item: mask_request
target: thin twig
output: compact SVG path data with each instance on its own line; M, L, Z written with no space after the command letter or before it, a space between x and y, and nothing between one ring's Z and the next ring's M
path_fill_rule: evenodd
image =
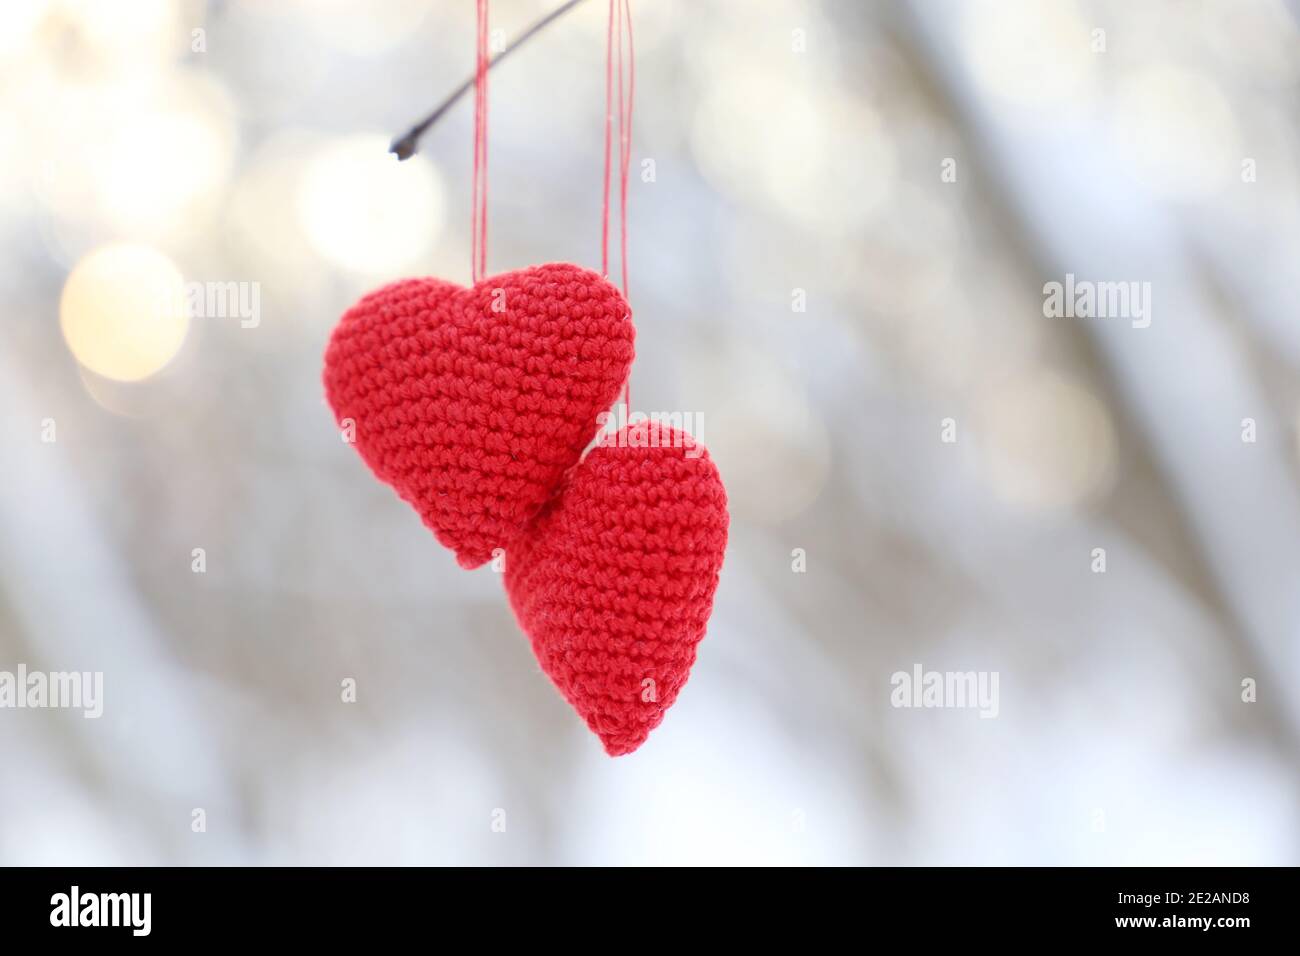
M399 160L406 160L416 153L419 139L433 124L473 87L475 78L471 76L432 111L429 115L409 129L406 133L392 142L389 151L397 156ZM546 26L577 5L583 0L567 0L562 5L533 24L510 45L489 62L488 70L494 67Z

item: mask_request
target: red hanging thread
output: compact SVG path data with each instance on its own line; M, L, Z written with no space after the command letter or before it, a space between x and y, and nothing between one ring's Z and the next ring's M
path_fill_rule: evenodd
M490 61L488 43L488 0L476 0L476 49L475 102L471 212L472 224L471 270L473 284L485 277L487 238L487 131L488 109L488 76Z
M630 0L622 0L618 26L619 32L618 49L619 97L620 108L619 121L621 170L620 195L620 214L622 283L624 296L628 298L628 230L627 217L631 148L633 98L634 90L634 56ZM625 18L628 48L626 100L624 98L624 73L622 35Z
M619 188L620 257L623 296L629 302L628 228L627 217L631 151L632 117L634 93L635 62L630 0L610 0L607 32L605 138L604 176L602 200L602 275L609 276L608 256L609 238L612 130L614 106L614 74L617 70L619 154L620 183ZM624 402L630 415L630 378L624 392ZM626 32L628 54L626 70L624 66L623 43Z

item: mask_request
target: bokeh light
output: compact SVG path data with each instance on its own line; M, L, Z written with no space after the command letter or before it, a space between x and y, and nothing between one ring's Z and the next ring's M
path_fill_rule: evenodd
M843 232L861 224L889 193L896 175L896 159L889 131L873 108L863 100L847 103L819 86L802 71L783 74L750 59L718 52L712 67L714 79L696 105L691 128L691 147L699 166L715 187L742 202L758 202L800 225Z
M50 0L11 0L0 5L0 56L12 56L23 50L46 13L50 4Z
M387 153L388 138L380 135L360 135L326 143L308 163L297 194L297 212L303 228L316 252L335 265L358 272L379 274L396 272L426 255L442 226L443 198L441 182L432 164L421 155L401 163Z
M224 91L211 80L175 77L164 99L122 115L113 127L102 165L96 169L99 198L108 220L118 233L146 238L194 227L202 212L208 212L230 172L235 143L231 122L233 110Z
M323 40L352 55L373 56L409 38L431 10L431 5L424 0L386 0L382 3L356 3L351 0L290 0L302 9L303 19Z
M185 303L185 285L180 271L172 261L156 250L143 245L121 244L96 249L77 264L64 285L60 302L60 323L66 344L81 365L102 376L121 381L138 381L155 374L175 356L185 339L189 323Z
M1197 200L1231 183L1240 183L1240 162L1243 154L1230 106L1218 86L1202 73L1165 64L1148 67L1125 79L1119 91L1114 122L1116 142L1125 144L1135 161L1136 170L1147 188L1159 196L1176 200Z
M977 428L986 479L997 494L1009 503L1032 510L1061 508L1076 505L1106 489L1114 473L1116 449L1114 430L1105 409L1092 393L1054 371L1041 370L998 384L980 402Z
M111 71L142 72L151 70L173 58L189 43L189 31L181 29L187 5L169 0L135 0L125 3L96 0L54 0L50 8L53 14L76 31L76 38L85 46L80 55L86 61Z
M1092 79L1091 25L1083 18L1074 0L1055 0L1046 4L1032 0L977 0L962 5L963 24L962 45L976 78L986 90L1004 101L1024 107L1043 107L1070 97L1073 109L1086 104L1093 90Z

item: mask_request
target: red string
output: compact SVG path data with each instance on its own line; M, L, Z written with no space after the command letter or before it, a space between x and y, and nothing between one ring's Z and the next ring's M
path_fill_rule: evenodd
M488 46L488 0L476 0L476 35L475 110L474 120L471 227L472 238L471 261L472 280L475 284L485 276L487 240L487 195L488 189L487 162L488 76L490 62Z
M622 289L625 299L629 300L628 228L627 217L631 153L632 116L635 71L630 0L610 0L607 34L604 179L602 197L602 274L608 277L609 271L608 261L611 169L611 137L614 106L614 74L617 69L619 153L620 182L619 187L620 251ZM626 31L628 52L625 87L623 40ZM630 408L630 380L624 391L624 403Z
M632 117L634 86L634 56L630 0L623 0L620 21L625 17L628 48L627 85L627 95L624 101L623 77L622 21L620 27L618 52L620 113L619 118L621 171L620 194L620 214L622 282L625 298L629 298L628 231L627 215L631 152Z
M611 131L613 103L613 64L612 57L615 0L610 0L607 33L606 62L606 99L604 133L604 176L602 194L602 220L601 271L603 276L608 277L608 241L610 210L609 205L610 176L611 168Z

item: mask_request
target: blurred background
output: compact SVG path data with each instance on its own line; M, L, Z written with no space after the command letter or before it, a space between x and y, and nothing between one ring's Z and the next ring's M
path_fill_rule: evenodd
M472 103L463 99L400 165L385 147L472 71L474 12L468 0L5 0L0 9L0 281L6 312L0 378L0 669L103 671L104 717L67 710L0 710L0 863L286 863L1300 864L1300 351L1300 5L1283 0L952 2L635 0L636 98L631 193L631 298L638 328L633 407L696 414L731 495L732 537L714 612L690 685L640 752L611 760L542 675L489 566L467 574L338 436L319 383L324 342L343 309L370 287L414 273L468 282ZM491 74L489 273L559 259L599 267L606 3L587 0ZM891 675L915 668L997 673L999 713L891 707ZM1151 283L1150 320L1044 317L1044 285L1066 277ZM258 318L189 316L155 292L195 282L256 290ZM491 24L507 43L559 0L495 0Z

